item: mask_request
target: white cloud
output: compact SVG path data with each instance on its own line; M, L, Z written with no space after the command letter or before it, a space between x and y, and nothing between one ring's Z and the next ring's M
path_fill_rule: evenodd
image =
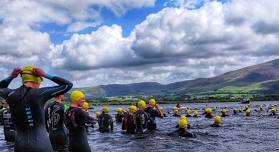
M12 66L25 64L23 63L19 63L22 59L26 64L29 63L40 65L44 65L45 61L45 56L49 56L50 47L52 46L48 33L41 32L36 30L41 26L41 23L49 23L69 26L68 27L66 32L77 32L89 27L96 27L102 23L102 17L99 10L104 7L118 15L123 14L131 9L145 7L153 6L155 2L154 0L128 0L130 1L124 0L119 1L109 0L100 1L94 0L77 1L75 0L38 0L40 1L32 0L24 0L18 1L2 0L0 3L0 49L1 61L4 65L13 63ZM6 59L10 59L10 62L6 62Z
M4 38L0 43L0 64L16 65L18 60L22 64L24 59L31 55L27 61L39 65L50 65L51 72L63 74L80 86L88 86L113 83L127 83L147 81L154 81L166 83L202 77L211 77L228 71L278 58L279 30L278 25L279 21L279 3L275 0L271 0L267 3L260 0L233 0L225 4L214 1L212 2L206 1L204 6L195 10L190 9L194 1L176 1L181 3L178 8L166 8L154 14L149 15L146 20L135 27L130 36L126 37L122 36L122 29L119 25L101 26L94 32L86 34L75 34L69 39L58 45L51 44L48 34L36 31L31 28L41 22L69 25L67 31L74 33L88 27L99 25L102 18L96 9L87 9L92 5L110 10L117 15L121 15L134 8L148 7L154 5L155 0L137 1L126 0L118 1L111 0L97 1L84 1L80 2L72 0L66 2L49 0L40 2L34 1L23 1L10 3L6 1L1 1L2 6L10 6L0 10L0 15L3 19L3 23L0 27L0 36ZM18 29L19 22L24 25ZM35 14L33 8L38 8ZM48 57L42 61L42 57ZM19 56L19 60L14 59ZM10 50L5 52L1 50Z
M245 52L252 52L259 51L259 49L270 41L263 41L263 39L268 38L268 36L255 33L248 23L240 26L233 25L225 23L225 13L226 7L219 3L215 2L211 2L202 8L197 10L190 10L178 8L167 8L156 14L151 15L142 23L135 28L135 35L136 39L133 43L133 48L137 55L147 58L161 58L175 56L182 56L185 58L207 58L211 56L223 56L237 54Z
M58 68L65 68L69 70L80 70L93 69L107 67L115 67L132 63L133 57L132 53L129 47L129 39L122 37L122 27L115 25L110 26L112 27L104 26L100 27L97 31L89 34L80 35L74 34L71 39L66 41L61 44L54 47L53 48L50 54L50 59L52 59L52 66Z
M76 35L62 44L55 47L54 52L60 52L58 59L53 61L54 66L62 68L80 70L88 70L89 73L94 73L92 77L83 77L91 82L95 77L99 82L106 83L124 83L146 81L159 81L165 83L194 78L215 76L224 72L274 59L278 57L274 50L270 51L270 44L275 45L278 40L276 33L260 33L254 29L256 23L260 22L269 23L273 23L278 19L272 16L268 21L264 16L269 13L263 13L254 19L243 17L242 22L235 22L240 20L238 15L233 11L239 11L243 14L255 15L254 10L258 10L259 5L262 5L261 11L275 10L270 3L267 7L262 4L255 2L240 1L236 0L224 5L218 2L207 2L202 8L195 10L190 10L183 8L166 8L155 14L149 15L145 21L135 27L132 33L129 37L124 38L121 33L121 28L115 25L110 27L105 26L90 34L82 35ZM133 64L133 69L129 68ZM101 76L96 73L101 72ZM239 7L243 5L247 7ZM265 57L260 57L264 54Z

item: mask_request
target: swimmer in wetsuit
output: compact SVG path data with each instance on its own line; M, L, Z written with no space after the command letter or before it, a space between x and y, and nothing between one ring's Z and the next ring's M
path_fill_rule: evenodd
M4 131L5 140L9 142L14 142L15 140L15 130L11 115L10 109L8 105L6 104L4 104L4 109L2 109L2 113L1 115L3 123L3 127Z
M122 124L122 130L126 130L126 133L129 134L134 134L136 129L135 118L134 114L137 110L137 107L133 105L131 106L129 106L128 109L128 113L124 118Z
M138 109L135 113L134 116L136 128L136 130L135 130L137 134L147 133L148 129L147 131L148 126L147 128L148 123L150 120L151 119L149 114L146 112L145 111L146 105L145 101L141 100L137 103Z
M168 134L169 136L173 136L178 137L176 136L187 137L195 137L195 135L194 134L187 131L187 129L189 129L187 118L183 115L182 115L179 120L178 123L179 124L175 127L179 129L173 132Z
M102 112L100 116L98 117L99 131L102 133L109 132L113 132L113 120L111 116L109 114L109 107L106 106L102 108Z
M171 116L176 117L180 117L182 115L179 115L179 111L180 110L176 109L173 111L173 115Z
M88 143L86 130L85 125L86 123L90 123L95 124L97 120L91 117L88 114L82 110L82 105L85 100L85 96L82 91L77 91L77 90L72 92L70 97L71 99L71 103L70 108L66 111L65 116L65 124L69 131L69 151L72 152L91 152L90 147Z
M49 104L45 109L45 114L47 131L49 132L49 136L51 143L52 146L55 151L62 152L67 152L68 150L68 138L66 133L66 129L64 125L64 104L62 104L63 98L64 100L64 95L60 95L55 97L55 101Z
M0 96L5 99L8 103L12 114L16 132L15 146L14 151L17 152L49 152L53 151L46 129L45 125L44 108L44 104L50 99L60 94L64 94L65 93L72 88L72 83L62 78L48 75L43 70L31 66L27 66L22 69L15 68L10 76L0 82ZM9 89L5 87L15 78L19 75L21 74L23 85L16 89ZM42 77L46 78L58 84L58 86L53 87L49 87L39 88L40 84L42 81Z
M125 116L124 112L126 112L121 108L117 108L116 110L117 114L115 115L115 119L116 123L122 123L123 119Z
M164 118L163 113L158 109L160 108L158 104L156 103L155 99L150 99L149 102L149 104L147 108L146 107L144 111L148 113L150 118L150 119L147 124L147 127L149 131L152 131L156 129L157 128L156 121L156 117L163 118Z
M217 114L214 118L214 123L210 126L213 127L219 127L222 125L220 125L222 121L222 118L218 115Z

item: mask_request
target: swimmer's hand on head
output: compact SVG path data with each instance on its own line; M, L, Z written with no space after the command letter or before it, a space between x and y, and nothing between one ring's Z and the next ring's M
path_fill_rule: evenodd
M32 74L33 74L38 77L46 77L46 73L41 69L39 68L34 68L32 72Z
M15 78L22 72L21 68L16 67L18 68L14 68L10 75L10 78L14 79Z

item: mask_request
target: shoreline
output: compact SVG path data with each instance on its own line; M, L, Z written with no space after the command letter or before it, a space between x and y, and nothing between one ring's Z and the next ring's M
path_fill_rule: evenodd
M248 104L246 103L241 103L241 101L230 100L222 101L215 101L217 100L211 101L200 101L202 100L198 101L193 101L193 100L191 101L157 101L158 104L174 104L181 103L179 104L195 103L220 103L233 102L241 104ZM134 101L136 102L128 102L122 101L124 102L119 101L115 102L111 101L113 102L93 102L95 101L91 102L90 101L88 102L92 105L134 105L138 102ZM273 101L279 101L277 100L254 100L250 102L256 102Z

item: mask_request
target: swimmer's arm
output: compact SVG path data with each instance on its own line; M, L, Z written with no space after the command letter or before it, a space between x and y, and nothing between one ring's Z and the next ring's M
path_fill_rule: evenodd
M49 115L48 117L48 109L49 105L48 104L45 108L45 112L44 110L45 114L45 123L47 132L49 132L49 128L48 119Z
M5 100L7 98L9 94L12 90L7 88L10 83L12 80L12 79L13 78L9 77L5 79L0 82L0 97L4 98Z
M110 123L111 131L113 131L113 122L112 117Z
M126 130L126 120L125 117L122 121L122 130Z
M39 89L40 93L40 95L44 97L45 100L48 100L58 95L64 94L72 88L73 84L69 81L65 79L64 79L56 76L46 75L48 74L44 75L44 77L58 84L60 86L48 87L47 87Z
M0 82L0 88L7 88L10 83L13 79L13 78L9 76L10 77L8 77Z
M161 113L157 110L152 109L152 115L154 115L156 117L162 118L162 117Z
M92 124L96 124L97 122L97 120L93 117L89 116L89 114L84 113L86 112L80 111L82 112L78 112L78 115L80 115L80 118L84 118L84 122L87 123Z
M13 70L9 76L9 77L6 78L0 82L0 88L7 88L11 81L15 78L20 74L21 70L20 68L17 68L13 69Z

